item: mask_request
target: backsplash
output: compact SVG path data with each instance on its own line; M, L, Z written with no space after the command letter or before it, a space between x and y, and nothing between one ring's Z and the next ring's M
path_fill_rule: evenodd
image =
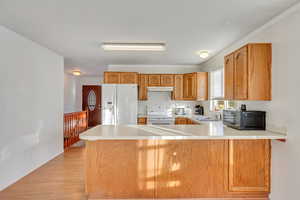
M175 101L171 99L171 92L148 92L148 100L146 101L139 101L138 104L138 114L141 115L146 115L147 113L147 108L150 109L157 109L161 110L165 108L166 112L170 111L174 113L176 107L177 108L185 108L187 114L192 113L194 113L195 104L196 105L201 103L194 101Z

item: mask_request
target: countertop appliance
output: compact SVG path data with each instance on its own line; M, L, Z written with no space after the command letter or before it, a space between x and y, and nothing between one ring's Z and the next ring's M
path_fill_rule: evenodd
M223 124L236 129L241 130L265 130L266 122L266 112L264 111L251 111L231 110L223 110Z
M105 125L130 124L137 124L137 84L102 84L102 124Z
M198 115L204 115L204 107L200 105L196 105L195 108L195 114Z
M147 108L147 124L156 125L171 125L175 124L175 119L173 115L172 114L172 108L168 105L157 104L155 105L149 105Z

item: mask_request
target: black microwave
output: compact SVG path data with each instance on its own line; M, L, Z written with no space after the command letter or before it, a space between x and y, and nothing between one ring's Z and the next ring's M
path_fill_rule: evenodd
M242 130L265 130L266 124L266 112L264 111L250 111L230 110L223 110L223 124L235 129Z

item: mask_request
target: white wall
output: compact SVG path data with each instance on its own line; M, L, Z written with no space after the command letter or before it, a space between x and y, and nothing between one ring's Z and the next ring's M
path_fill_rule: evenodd
M66 72L64 74L64 112L67 113L81 111L82 109L82 86L85 85L101 85L103 82L103 77L101 76L74 76Z
M261 28L255 31L246 37L225 49L216 56L203 65L203 70L209 71L213 68L217 68L223 65L223 56L248 42L271 42L273 45L272 87L273 99L269 102L246 102L249 109L261 109L267 111L268 119L268 127L282 129L286 129L288 134L288 139L287 143L273 142L272 167L272 187L271 200L293 200L299 198L300 174L299 175L300 163L300 137L298 125L299 125L299 110L300 95L299 91L300 75L299 58L300 52L300 3L273 20Z
M63 152L63 61L62 57L43 47L9 30L0 25L0 86L1 90L0 95L0 131L0 190L1 190L48 161Z
M76 80L75 76L71 75L67 73L64 73L64 113L68 113L73 112L76 110Z

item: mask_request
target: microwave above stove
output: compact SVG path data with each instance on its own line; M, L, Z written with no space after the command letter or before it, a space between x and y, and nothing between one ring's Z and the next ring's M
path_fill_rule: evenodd
M265 130L266 124L266 112L264 111L252 111L228 110L223 110L223 124L235 129L242 130Z

